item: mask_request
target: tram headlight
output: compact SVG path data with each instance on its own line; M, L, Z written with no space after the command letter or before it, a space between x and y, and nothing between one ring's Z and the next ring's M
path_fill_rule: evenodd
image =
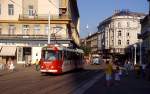
M53 67L55 66L51 66L51 69L55 68Z
M44 68L44 66L41 66L41 68Z

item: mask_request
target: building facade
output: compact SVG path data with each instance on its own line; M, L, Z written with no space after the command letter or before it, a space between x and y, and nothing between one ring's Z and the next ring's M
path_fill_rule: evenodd
M141 34L139 35L139 39L142 39L142 61L145 63L150 63L150 8L149 10L149 14L145 16L145 18L141 20L142 30L141 29ZM148 0L149 1L150 3L150 0Z
M140 19L144 17L144 14L132 12L127 10L123 10L121 11L117 10L112 16L106 19L98 25L98 32L100 32L100 39L101 47L100 45L101 52L99 53L102 53L103 57L112 58L118 56L120 57L121 56L125 54L125 48L138 42L137 34L141 32L141 28Z
M86 37L85 41L85 45L90 48L91 51L91 55L96 54L100 54L98 53L99 51L99 47L100 49L99 44L99 33L101 32L96 32L92 34L87 37Z
M1 56L0 60L6 62L10 59L18 63L35 62L36 59L40 60L41 48L46 45L47 45L49 39L50 43L54 43L61 44L65 46L79 47L79 25L80 21L78 9L76 0L0 0L0 52L0 56ZM51 36L48 38L48 34ZM50 25L48 24L50 21Z

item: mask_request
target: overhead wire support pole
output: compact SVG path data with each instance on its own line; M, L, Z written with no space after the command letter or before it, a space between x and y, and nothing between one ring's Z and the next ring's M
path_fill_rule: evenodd
M51 28L50 21L51 23L50 19L51 21L51 15L50 8L49 6L49 10L48 23L48 44L52 43L51 42ZM51 5L52 3L56 8L55 4L53 4L54 3L50 0L48 0Z
M50 16L50 10L49 8L49 12L48 21L48 44L50 44L51 37L51 33L50 28L51 30L50 26L50 22L51 16L50 18L51 14Z
M51 28L50 21L51 23L50 19L51 21L51 15L50 8L49 6L49 10L48 23L48 44L52 43L51 42ZM59 8L50 0L48 0L50 4L54 5L58 10Z

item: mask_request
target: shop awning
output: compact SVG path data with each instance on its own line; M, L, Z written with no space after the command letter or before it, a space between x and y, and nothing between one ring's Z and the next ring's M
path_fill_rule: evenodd
M2 47L1 51L0 52L0 56L15 56L16 48L17 47Z

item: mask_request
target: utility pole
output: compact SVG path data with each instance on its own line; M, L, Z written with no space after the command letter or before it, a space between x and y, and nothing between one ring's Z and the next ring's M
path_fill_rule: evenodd
M48 22L48 44L50 44L51 33L50 28L51 30L50 25L50 19L51 19L50 15L51 17L50 13L50 9L49 7L49 11Z
M51 30L50 25L51 14L50 11L50 7L49 5L49 10L48 23L48 44L50 44L51 34L50 28ZM49 2L50 4L51 2L52 1L48 0Z
M50 24L51 20L50 22L51 16L50 8L49 6L49 11L48 24L48 44L52 43L51 42L51 26ZM54 6L58 9L60 9L50 0L48 0L50 4L52 4ZM50 6L51 6L52 5L50 5Z

